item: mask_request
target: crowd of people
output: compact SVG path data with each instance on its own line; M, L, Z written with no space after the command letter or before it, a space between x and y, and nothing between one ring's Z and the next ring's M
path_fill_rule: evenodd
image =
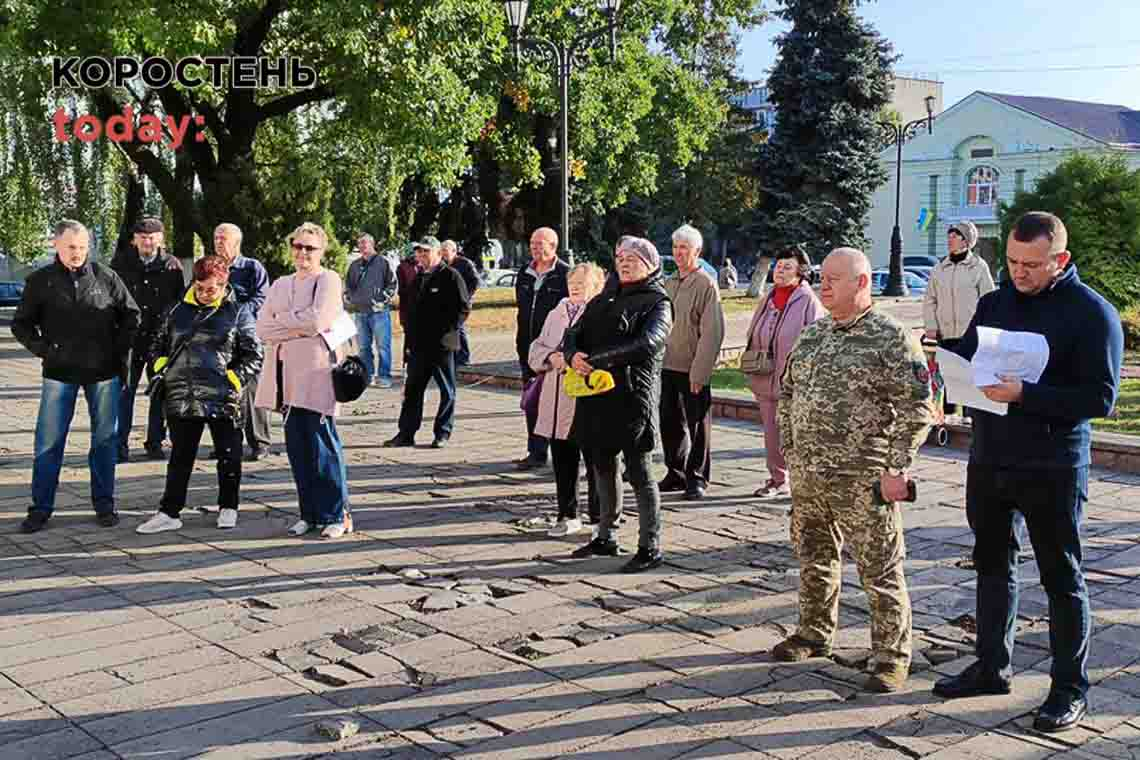
M115 464L125 460L137 387L146 374L151 402L144 450L159 459L167 428L172 444L160 509L137 529L141 534L177 530L201 435L209 427L218 463L218 528L236 527L243 461L268 453L268 412L281 414L300 515L288 532L338 538L353 530L345 457L335 423L338 407L331 373L344 349L325 338L346 311L353 313L366 374L381 386L391 385L391 307L395 301L404 334L404 388L397 432L384 447L414 446L429 380L441 390L431 447L446 447L455 425L456 366L470 359L465 325L479 279L453 243L427 236L414 243L414 257L397 262L376 253L373 239L364 235L345 281L321 264L329 242L321 226L303 223L288 238L296 272L269 284L264 267L240 254L241 230L229 223L217 227L214 254L194 263L190 289L183 288L178 262L162 253L162 223L145 218L109 268L89 259L87 228L71 220L56 225L56 262L30 275L12 326L15 337L43 362L43 388L36 428L32 502L23 531L42 531L51 517L66 440L79 391L85 393L92 418L91 497L100 525L115 526ZM830 655L837 632L843 549L848 545L869 602L873 658L865 687L872 692L896 692L907 680L912 653L912 614L905 580L904 504L916 499L912 469L934 417L930 367L917 336L871 303L871 266L863 251L841 246L824 257L817 296L808 252L798 245L775 253L772 280L750 320L741 366L760 407L769 476L753 495L760 499L791 498L789 542L800 563L798 627L772 650L774 659L791 662ZM924 336L970 360L977 349L980 327L1038 333L1050 346L1047 367L1037 382L1010 375L980 390L1006 413L972 410L973 436L966 485L966 517L975 537L978 660L959 675L936 682L935 693L947 698L1010 693L1018 592L1019 515L1024 520L1049 601L1052 688L1033 725L1042 732L1065 731L1079 724L1088 711L1089 601L1081 569L1081 530L1090 458L1090 419L1110 413L1119 389L1123 340L1119 314L1076 275L1062 221L1052 214L1031 211L1016 222L1007 242L1008 281L996 290L985 262L974 252L978 230L966 221L949 227L947 258L933 270L924 305ZM700 265L702 234L687 224L671 236L677 274L665 278L658 249L644 237L621 237L609 275L594 264L569 265L557 257L558 233L541 227L530 238L531 260L517 273L517 344L528 449L515 466L538 471L552 458L558 513L552 537L591 532L571 556L622 556L617 536L626 480L636 502L638 546L620 570L639 573L663 564L661 492L679 492L688 503L705 499L712 482L711 379L727 332L719 285ZM659 445L666 470L662 480L653 478L651 460ZM581 464L586 472L586 510L580 504Z

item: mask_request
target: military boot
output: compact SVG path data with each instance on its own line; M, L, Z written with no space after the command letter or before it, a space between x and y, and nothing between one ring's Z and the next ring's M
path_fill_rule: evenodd
M794 634L772 648L772 655L774 659L786 662L798 662L817 657L828 657L831 653L831 648L828 644L817 642L810 642Z
M865 682L864 687L867 691L875 693L891 693L900 690L907 680L909 673L909 666L904 663L879 663Z

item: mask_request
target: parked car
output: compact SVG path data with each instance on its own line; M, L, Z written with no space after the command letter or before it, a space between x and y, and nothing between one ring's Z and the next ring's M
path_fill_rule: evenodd
M666 277L674 275L677 271L677 266L675 260L672 256L662 256L662 269ZM713 278L714 282L718 281L718 271L709 262L702 258L698 258L698 265Z
M902 262L904 269L912 267L936 267L940 260L937 257L928 255L905 255Z
M489 287L514 287L517 272L512 270L494 269L485 269L479 274L484 286Z
M925 281L929 282L933 267L919 266L905 266L904 271L912 273L920 277Z
M927 282L914 273L904 271L904 276L907 287L912 295L921 295L925 293L927 286ZM889 276L889 270L883 269L872 271L872 295L881 295L886 286Z
M23 282L10 281L12 282L0 282L0 307L5 307L18 306L22 298L24 286Z

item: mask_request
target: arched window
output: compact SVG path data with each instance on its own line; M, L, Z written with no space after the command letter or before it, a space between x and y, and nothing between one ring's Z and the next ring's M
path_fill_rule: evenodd
M996 205L998 198L999 179L1000 175L997 169L989 166L977 166L968 173L966 183L966 206L989 206Z

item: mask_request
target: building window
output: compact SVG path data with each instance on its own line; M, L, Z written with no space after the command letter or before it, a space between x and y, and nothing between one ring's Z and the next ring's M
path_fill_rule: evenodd
M972 159L987 158L991 158L994 154L994 148L980 148L978 149L972 149L970 155Z
M1025 188L1025 170L1016 170L1015 175L1015 192L1018 193L1024 192Z
M971 170L967 176L966 187L966 206L989 206L996 205L998 197L999 173L995 168L987 166L979 166Z

